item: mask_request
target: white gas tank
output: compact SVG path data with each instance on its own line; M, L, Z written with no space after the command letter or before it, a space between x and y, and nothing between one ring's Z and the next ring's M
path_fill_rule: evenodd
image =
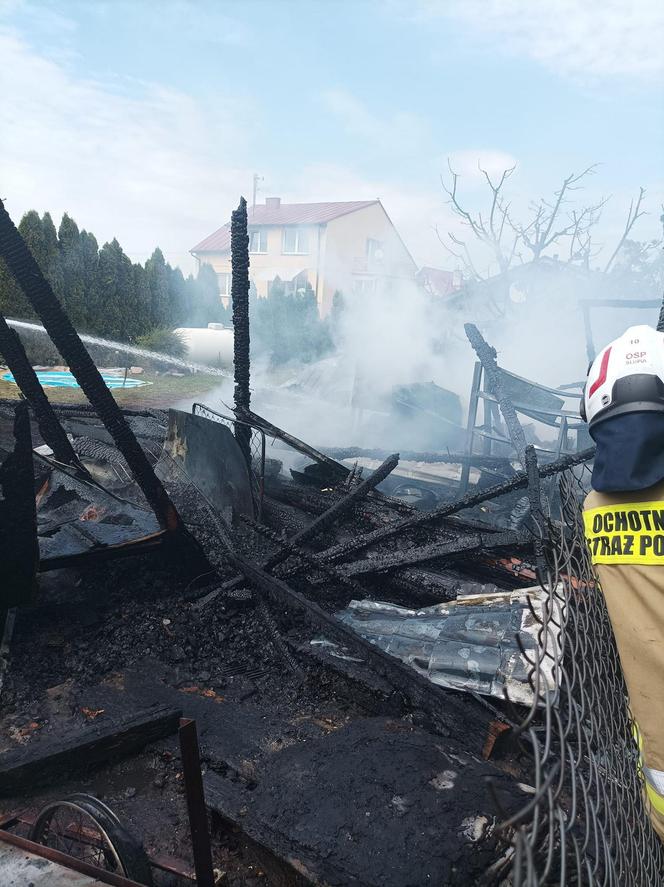
M233 363L233 330L217 323L210 323L207 328L179 328L173 331L181 337L187 348L186 358L194 363L223 368L231 368Z

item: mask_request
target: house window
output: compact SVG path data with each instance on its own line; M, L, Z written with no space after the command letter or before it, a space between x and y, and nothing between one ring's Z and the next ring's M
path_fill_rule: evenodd
M217 274L217 277L220 295L222 296L229 296L231 293L231 274L228 272L222 272Z
M308 245L308 230L304 228L288 227L283 229L283 248L282 250L284 254L308 254L309 250Z
M358 295L367 295L373 293L375 290L375 286L376 282L375 278L361 277L363 278L357 278L353 280L353 292Z
M249 231L249 253L267 253L267 231L264 229L257 229Z
M384 259L384 246L383 242L369 237L366 242L366 249L367 259L369 263L382 263Z

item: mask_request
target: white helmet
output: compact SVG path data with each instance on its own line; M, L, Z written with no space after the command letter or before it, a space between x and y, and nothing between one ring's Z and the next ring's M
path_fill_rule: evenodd
M664 411L664 334L646 325L632 326L621 336L612 342L599 353L590 367L580 410L582 417L591 427L601 421L622 414L640 411Z

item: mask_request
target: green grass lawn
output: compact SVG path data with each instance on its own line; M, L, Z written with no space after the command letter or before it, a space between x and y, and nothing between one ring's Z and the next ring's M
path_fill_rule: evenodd
M182 400L200 398L205 401L205 394L213 389L224 385L228 392L228 397L232 397L232 381L219 376L213 376L196 373L177 377L146 372L137 377L153 384L129 389L112 389L112 394L120 405L130 408L164 408L172 406ZM44 389L49 399L56 403L75 404L87 402L84 394L79 388L45 387ZM19 399L19 388L13 383L5 381L0 378L0 399Z

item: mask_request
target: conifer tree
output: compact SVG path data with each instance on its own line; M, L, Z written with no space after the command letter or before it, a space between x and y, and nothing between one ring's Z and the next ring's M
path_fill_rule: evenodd
M34 210L29 210L22 218L18 226L19 231L35 259L44 273L47 269L48 263L48 257L44 247L43 226L42 221L38 213Z
M62 300L72 322L77 329L82 330L86 328L86 279L83 266L81 235L75 221L65 212L62 218L58 231L59 261L62 286Z
M145 264L151 296L150 322L152 327L166 327L169 322L170 306L169 285L167 269L163 254L158 247Z
M94 303L95 331L113 339L124 340L138 332L135 315L134 280L132 265L115 238L111 243L105 243L100 252Z
M6 317L20 319L34 319L36 315L31 305L26 298L17 283L13 275L7 267L3 259L0 258L0 313Z

